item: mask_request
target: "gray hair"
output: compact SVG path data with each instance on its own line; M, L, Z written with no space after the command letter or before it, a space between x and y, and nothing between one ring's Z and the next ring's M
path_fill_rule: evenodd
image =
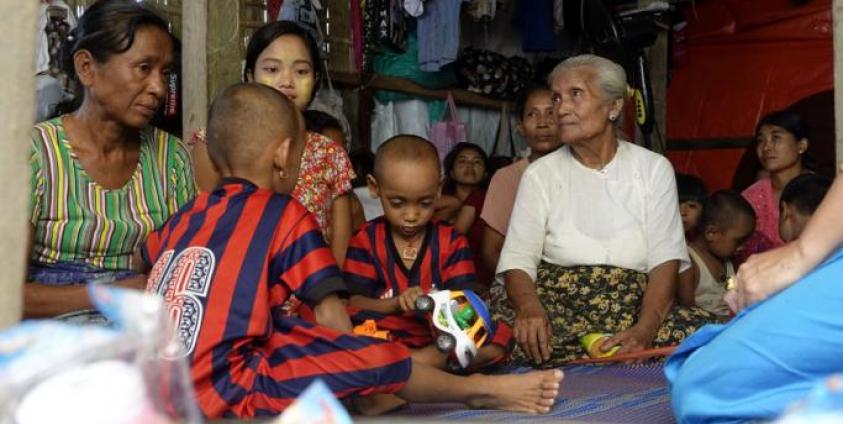
M555 79L563 72L578 68L590 68L595 71L595 76L597 84L600 88L606 101L610 102L619 99L625 99L627 96L627 84L626 73L622 66L606 58L589 54L583 54L566 59L558 64L549 75L548 83L551 87Z

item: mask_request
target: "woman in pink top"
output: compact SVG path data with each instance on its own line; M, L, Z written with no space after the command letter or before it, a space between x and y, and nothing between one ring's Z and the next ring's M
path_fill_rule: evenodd
M754 208L757 216L756 231L745 243L740 254L742 263L751 254L762 252L784 244L779 235L778 227L779 219L779 199L782 189L794 178L807 171L803 163L803 156L808 147L808 135L806 126L801 116L791 111L783 110L770 113L761 119L757 125L755 133L757 142L756 151L759 159L768 176L759 180L741 193Z
M516 104L516 110L520 119L517 129L525 138L530 150L530 157L519 160L495 173L489 186L480 217L483 222L482 248L477 252L485 266L492 271L496 269L498 260L502 249L518 187L521 177L529 163L559 148L563 142L559 137L551 89L544 85L528 88Z

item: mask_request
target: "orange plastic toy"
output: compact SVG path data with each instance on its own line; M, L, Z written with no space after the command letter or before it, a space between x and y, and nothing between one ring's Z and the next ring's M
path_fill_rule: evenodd
M358 335L373 337L385 340L389 340L389 331L382 330L378 330L376 322L373 320L366 320L363 324L353 327L353 334Z

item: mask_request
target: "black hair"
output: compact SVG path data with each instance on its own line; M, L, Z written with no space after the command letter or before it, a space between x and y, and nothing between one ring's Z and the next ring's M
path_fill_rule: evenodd
M552 91L545 83L532 82L522 91L520 96L516 99L514 112L519 120L523 120L527 101L535 93L541 91Z
M810 133L806 123L801 115L792 111L785 109L786 110L774 111L764 116L757 124L755 130L756 136L763 125L772 125L780 127L793 134L797 142L803 138L810 139Z
M243 76L245 82L248 75L253 77L258 58L263 51L273 42L278 38L285 35L291 35L299 37L303 42L308 50L313 69L315 80L311 97L308 101L308 105L319 88L322 74L320 70L320 51L319 47L308 30L297 23L292 21L276 21L266 24L256 30L250 38L246 51L245 64Z
M333 116L325 112L317 110L305 110L303 113L307 130L312 132L321 133L327 129L335 129L343 133L343 129L339 121Z
M830 188L832 184L832 180L826 176L810 173L800 175L791 180L784 188L781 193L780 200L782 204L786 203L806 215L812 215L816 210Z
M704 210L701 222L704 227L708 225L713 225L723 230L731 228L735 223L737 216L741 214L750 217L755 221L756 215L754 210L749 202L737 192L730 190L720 190L711 195L708 200Z
M145 26L156 27L170 35L168 22L151 10L134 1L126 0L100 0L90 6L78 20L77 25L69 34L67 42L62 44L61 59L61 67L70 82L73 99L57 106L57 114L59 115L75 111L82 103L85 93L78 89L79 83L74 64L74 55L81 50L88 50L97 63L104 63L113 56L126 52L132 47L138 29Z
M488 156L484 150L479 146L475 144L466 142L460 142L451 149L444 159L444 170L445 178L442 193L445 194L454 194L456 190L456 182L451 175L457 158L460 153L465 150L476 150L480 155L483 162L486 175L480 185L484 187L488 184L488 168L489 170Z
M353 188L365 186L368 184L367 175L375 173L374 172L375 155L367 148L360 148L349 153L349 157L356 176L351 182Z
M780 127L793 135L796 142L805 139L810 141L811 135L806 122L799 113L786 109L775 111L768 114L761 118L754 129L756 138L762 126L765 125L772 125ZM816 168L816 162L808 152L804 152L800 159L803 169L811 170Z
M704 206L706 204L708 197L707 189L703 181L698 176L682 173L676 173L676 179L678 194L678 203L692 202L697 202Z

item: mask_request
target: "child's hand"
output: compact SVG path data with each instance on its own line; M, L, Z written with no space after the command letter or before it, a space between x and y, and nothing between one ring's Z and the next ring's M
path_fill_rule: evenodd
M410 288L399 295L398 300L401 311L406 312L415 311L416 309L415 305L416 299L420 296L425 294L421 287L416 286Z

